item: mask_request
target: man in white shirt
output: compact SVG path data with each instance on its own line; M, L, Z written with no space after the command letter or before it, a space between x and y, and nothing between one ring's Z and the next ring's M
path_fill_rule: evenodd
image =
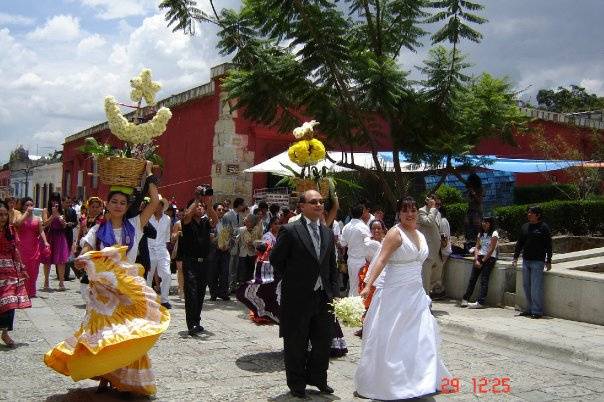
M427 294L434 299L444 296L445 290L443 284L443 262L440 251L441 249L441 215L436 204L439 199L434 195L428 195L426 198L426 204L418 210L418 230L425 236L429 252L428 257L423 264L422 269L422 278L423 286Z
M150 260L150 268L147 277L147 282L148 286L152 286L153 278L156 271L161 280L160 291L161 305L169 309L172 307L168 299L171 282L170 257L168 249L168 243L170 242L171 228L171 221L169 216L164 213L167 209L169 204L167 200L160 197L160 204L157 208L154 214L148 222L157 230L157 235L155 239L148 239L148 245Z
M349 290L348 297L359 296L358 285L358 273L365 263L365 247L364 242L366 237L372 237L369 228L366 222L369 217L369 212L364 204L359 203L353 207L351 211L352 219L345 225L339 238L340 246L349 248L347 252L348 256L347 262L349 281Z

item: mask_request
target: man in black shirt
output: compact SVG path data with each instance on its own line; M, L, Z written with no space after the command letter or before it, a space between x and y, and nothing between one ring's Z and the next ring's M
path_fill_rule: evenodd
M519 314L522 316L529 316L536 319L543 317L543 278L544 266L547 271L551 270L552 250L552 244L551 233L548 225L541 221L542 211L539 206L533 206L528 209L527 216L528 222L522 226L520 236L516 244L512 265L515 268L517 264L517 260L521 252L523 257L523 288L526 296L527 304L527 309Z
M209 267L208 254L210 250L210 231L218 221L218 217L212 206L212 196L197 196L196 199L190 201L185 212L182 222L182 238L178 241L181 249L183 265L186 322L190 336L195 336L205 330L200 324L201 314L207 281Z

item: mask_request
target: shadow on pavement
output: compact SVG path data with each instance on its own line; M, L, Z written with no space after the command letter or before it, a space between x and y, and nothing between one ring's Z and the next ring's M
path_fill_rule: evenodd
M28 346L29 344L30 343L20 342L15 342L14 346L10 347L4 344L0 344L0 352L6 352L11 351L17 349L21 347Z
M448 313L450 312L438 310L432 309L432 313L434 317L445 316L451 315Z
M203 330L205 331L196 335L198 336L193 336L189 335L188 329L183 331L179 331L178 333L180 337L184 339L188 339L200 341L204 341L207 340L215 335L216 334L212 332L207 330Z
M343 399L334 394L323 394L318 391L311 389L307 388L306 391L307 397L303 400L310 401L332 401L341 400ZM271 402L279 402L292 401L292 402L299 401L302 399L294 397L288 392L271 398L266 399Z
M258 373L269 373L283 371L285 370L282 350L277 352L263 352L241 356L235 362L238 367L243 370L246 371Z
M96 392L97 387L90 387L86 388L75 388L69 389L65 394L56 394L48 397L45 401L48 402L72 402L76 401L89 402L102 402L134 401L148 401L149 399L145 397L139 397L134 394L112 390L101 393Z

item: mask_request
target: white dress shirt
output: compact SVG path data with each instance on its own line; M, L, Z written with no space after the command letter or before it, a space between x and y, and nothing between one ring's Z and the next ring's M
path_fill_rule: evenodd
M366 257L365 248L365 237L372 237L369 228L363 220L359 219L353 218L349 223L345 225L339 238L341 246L348 247L348 258L354 260L361 260L363 265Z
M171 228L171 221L169 215L163 214L159 220L153 214L149 220L149 223L156 229L157 235L155 239L148 238L148 246L150 259L156 259L169 258L169 253L166 245L170 242Z
M314 246L314 244L313 240L312 240L315 235L311 232L314 230L311 228L310 223L312 222L308 217L304 216L309 234L311 238L311 243L312 241ZM318 290L323 288L321 277L319 272L319 275L314 287L314 290ZM315 223L317 227L317 233L319 237L319 249L321 248L320 237L320 230L321 224L320 220L316 220ZM317 259L319 259L319 256L317 256Z

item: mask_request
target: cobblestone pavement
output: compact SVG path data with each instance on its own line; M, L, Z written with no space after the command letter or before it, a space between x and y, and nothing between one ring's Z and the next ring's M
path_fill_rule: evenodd
M206 301L202 321L206 329L205 335L196 339L188 336L184 322L184 305L172 296L173 305L171 326L150 353L157 376L158 393L155 399L165 401L291 401L284 379L281 340L277 337L277 326L255 326L248 320L246 310L236 301ZM543 401L603 401L604 367L580 365L567 359L536 357L529 353L503 347L501 343L493 344L487 333L482 339L464 328L444 325L442 351L446 366L460 383L460 393L432 396L421 399L427 401L468 400ZM96 382L88 380L77 383L48 369L43 362L43 355L50 347L70 334L79 324L84 312L78 282L67 282L67 292L39 293L32 309L18 311L13 336L20 346L12 350L0 345L0 400L21 401L123 401L127 396L116 392L95 394ZM352 335L353 329L344 328L350 354L342 358L332 360L329 372L329 383L337 390L331 397L309 392L308 400L360 400L353 397L353 376L360 352L360 340ZM491 379L505 377L510 379L511 391L505 394L480 393L473 389L473 377L478 387L481 376ZM435 304L438 320L454 320L455 311ZM490 314L487 309L481 314Z

